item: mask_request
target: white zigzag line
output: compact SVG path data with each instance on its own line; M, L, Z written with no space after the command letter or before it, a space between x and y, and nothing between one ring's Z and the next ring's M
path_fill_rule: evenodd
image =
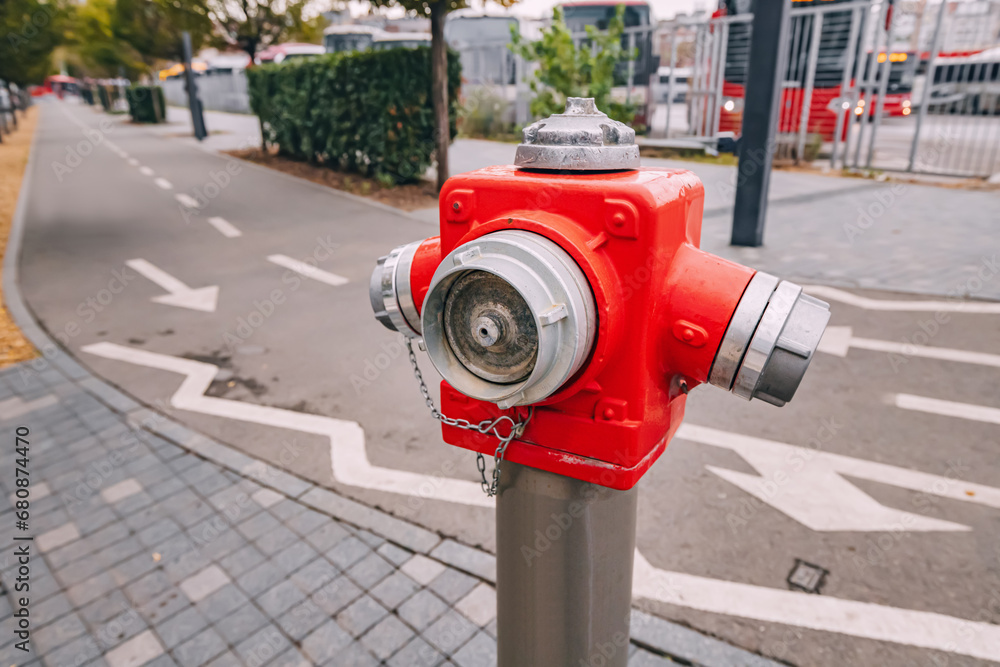
M653 567L636 549L633 595L639 598L715 613L961 654L994 661L1000 654L1000 626L939 614L732 582L668 571ZM219 370L215 365L125 347L108 342L83 346L82 351L106 358L183 374L185 379L170 400L174 408L330 437L334 479L342 483L358 487L479 506L492 506L477 484L372 466L366 457L364 430L355 422L212 397L203 395Z
M109 343L97 343L81 348L85 352L107 358L182 374L187 376L169 401L173 407L194 412L329 437L332 473L336 481L356 487L405 495L417 495L427 498L487 507L493 506L493 500L486 497L478 483L389 469L372 465L367 456L364 431L356 422L272 407L256 405L204 395L218 372L218 367L208 363L159 354Z

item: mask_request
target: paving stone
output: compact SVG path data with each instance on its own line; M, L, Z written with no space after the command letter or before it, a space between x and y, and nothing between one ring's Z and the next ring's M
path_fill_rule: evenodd
M45 654L42 659L47 667L64 667L84 664L99 657L103 650L92 637L85 635L73 640L61 647ZM36 662L24 664L39 664Z
M265 561L237 578L237 585L250 596L254 597L265 591L284 579L284 574L269 561Z
M87 579L105 568L105 564L100 559L90 555L73 561L57 570L57 576L64 586L69 587Z
M639 649L629 658L628 667L668 667L672 665L678 664L667 659L644 650Z
M284 632L290 636L293 640L300 641L313 630L329 619L329 615L323 610L310 600L306 601L293 607L278 618L277 622Z
M65 595L59 594L50 597L45 600L34 605L30 611L32 622L34 626L39 627L49 623L73 610L74 606ZM12 613L9 603L6 603L4 613L0 614L0 617L7 617L7 614ZM0 598L5 603L7 602L6 597Z
M155 626L156 631L166 648L173 649L203 630L208 626L207 620L193 607L187 608Z
M351 536L341 541L334 547L326 552L326 556L336 565L341 569L345 570L372 552L372 549L358 538Z
M215 627L220 634L233 645L245 639L268 623L267 617L252 604L245 604L238 609L227 614L217 621Z
M302 591L309 594L337 578L340 573L338 568L324 558L319 557L299 569L291 575L290 579Z
M278 526L257 538L255 542L258 548L264 553L270 555L274 554L296 543L299 538L294 533L283 526Z
M402 571L422 586L428 585L446 569L444 565L420 554L416 554L399 568Z
M333 581L320 588L309 598L312 602L332 616L337 614L360 596L364 592L343 575Z
M311 667L311 663L295 648L290 648L269 663L269 667Z
M188 598L175 587L170 587L156 596L148 602L140 607L140 612L147 618L150 623L156 624L165 620L181 610L191 606Z
M241 658L245 665L264 665L288 649L291 645L288 639L273 625L267 625L252 636L246 639L236 646L236 652Z
M446 658L435 648L419 637L415 637L402 649L393 656L387 663L390 667L436 667L444 662Z
M208 665L208 667L245 667L239 659L232 651L226 651L226 652L212 660Z
M124 590L126 595L133 605L140 607L168 589L173 587L162 571L154 570L133 583L126 586Z
M495 589L487 584L481 582L468 594L455 604L455 608L467 618L480 627L485 626L497 616L497 601Z
M310 516L317 516L322 518L323 524L318 528L307 534L306 541L320 551L327 552L336 546L342 541L350 536L350 533L344 528L327 517L310 511ZM311 521L302 523L301 529L297 529L294 518L290 526L302 534L306 534L306 528Z
M271 559L272 563L274 564L286 574L291 574L306 564L314 560L319 554L308 544L293 537L294 541L292 545L274 555Z
M463 616L450 609L421 633L424 639L446 654L450 654L454 652L472 636L477 630L476 626Z
M428 587L449 603L454 603L469 592L478 583L476 579L454 569L448 568L431 582Z
M353 642L338 654L332 664L338 667L376 667L379 663L363 645L358 642Z
M103 572L95 576L69 588L67 594L71 601L78 607L85 605L98 597L106 594L113 590L118 586L118 582L108 572Z
M284 496L270 489L263 488L257 491L251 496L252 500L265 509L269 508L286 499Z
M223 558L220 563L224 570L232 577L238 577L250 569L258 565L264 561L266 557L255 547L249 544L244 547Z
M86 627L78 615L74 613L69 613L42 627L34 629L31 636L32 643L36 650L43 654L53 650L86 633Z
M389 613L380 603L369 596L363 595L336 616L338 623L354 636L359 637Z
M36 537L35 542L39 551L44 553L66 545L80 538L79 530L74 522L67 522Z
M152 525L140 531L137 535L138 540L145 545L150 546L161 543L167 538L180 532L182 528L174 521L168 518L164 518L157 521Z
M296 604L307 599L304 593L290 581L283 581L256 598L256 602L260 608L273 617L278 616Z
M378 548L376 552L398 567L400 566L412 557L413 553L390 543L385 543Z
M266 512L261 512L237 525L237 530L249 540L255 540L261 536L280 527L279 521Z
M247 602L248 598L234 584L229 584L196 604L197 608L212 622L216 622L231 612L237 609Z
M496 640L483 632L478 632L466 643L452 655L451 660L459 667L495 667L497 663L497 649Z
M430 554L431 557L457 568L492 582L496 582L496 558L491 554L461 544L451 539L443 540Z
M173 650L173 655L177 663L183 667L199 667L221 654L227 649L226 643L213 629L209 628L202 631Z
M344 648L352 643L351 636L335 622L331 620L325 623L306 637L302 642L303 651L317 666L328 663L336 658Z
M144 551L114 566L109 570L119 586L132 582L147 574L158 567L157 563L149 552Z
M179 586L192 602L196 603L210 595L230 582L228 575L216 565L211 565L198 573L181 582Z
M416 592L419 587L415 582L402 572L396 571L384 579L370 590L370 594L390 610L394 609Z
M98 599L81 608L78 612L85 623L92 628L99 626L118 615L132 608L123 593L118 589ZM33 614L37 617L37 611L33 610Z
M448 605L428 589L423 589L411 597L398 608L397 612L399 616L417 630L423 630L433 622L448 609Z
M164 653L164 648L152 631L146 630L118 646L105 654L104 658L110 667L135 667L149 663Z
M371 653L381 660L386 660L414 637L414 632L397 617L391 615L386 617L369 630L360 640Z

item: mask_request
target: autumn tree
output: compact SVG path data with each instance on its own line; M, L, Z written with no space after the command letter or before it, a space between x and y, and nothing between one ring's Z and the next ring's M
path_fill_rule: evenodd
M222 32L224 41L245 51L252 60L260 50L274 44L294 40L318 43L322 36L324 21L321 15L306 19L306 9L312 0L211 0L211 17Z
M122 40L134 49L150 67L158 60L178 59L182 53L182 32L186 31L191 34L193 48L197 51L213 30L207 0L115 0L111 18L111 26L115 38Z
M436 138L437 186L440 191L449 175L448 154L450 139L450 128L447 71L447 46L444 35L444 30L447 14L454 10L467 7L465 0L371 0L375 6L399 6L409 11L430 19L432 40L431 51L431 73L432 101L436 122ZM515 4L517 0L495 0L505 8Z
M34 83L39 83L51 72L53 51L64 42L67 20L73 11L61 1L42 2L38 0L1 0L0 5L0 50L0 78L8 84L16 84L21 87Z

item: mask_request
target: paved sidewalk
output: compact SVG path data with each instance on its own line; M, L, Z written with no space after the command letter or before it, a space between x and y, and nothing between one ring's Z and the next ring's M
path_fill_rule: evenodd
M91 378L75 382L38 360L0 371L0 430L12 438L16 428L27 427L31 478L29 536L34 536L30 593L31 654L15 651L12 627L4 632L4 657L12 664L135 666L324 665L452 665L478 667L496 664L494 558L324 490L184 429ZM638 612L634 622L637 638L650 647L673 645L674 654L720 665L771 663ZM9 547L1 564L7 596L0 600L0 615L10 620L16 596L11 589L18 565ZM3 475L2 524L13 529L14 475ZM630 666L667 665L668 660L633 645Z

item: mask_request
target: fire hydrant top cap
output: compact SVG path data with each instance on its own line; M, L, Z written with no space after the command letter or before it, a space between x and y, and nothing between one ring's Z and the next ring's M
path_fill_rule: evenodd
M524 142L518 146L515 158L515 166L527 169L550 170L601 171L634 170L639 168L639 150L635 142L635 131L623 123L613 120L597 109L594 98L571 98L567 99L566 111L536 122L524 129Z

